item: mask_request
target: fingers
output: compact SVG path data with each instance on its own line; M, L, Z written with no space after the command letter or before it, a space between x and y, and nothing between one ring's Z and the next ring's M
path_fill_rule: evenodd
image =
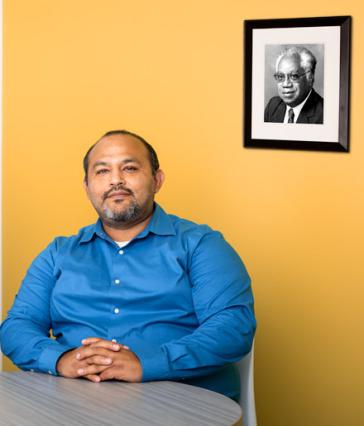
M91 377L107 368L113 364L113 357L119 353L102 347L83 346L64 353L58 360L56 365L57 373L65 377L75 378L90 375L89 380L98 381L95 377ZM95 368L90 369L91 365Z
M131 382L140 382L142 379L142 368L140 362L138 358L133 352L129 351L121 351L120 353L114 354L113 361L111 365L103 370L99 375L101 381L113 379L121 380Z
M85 375L87 376L82 376L86 379L91 381L95 383L97 383L101 381L100 377L97 375Z
M90 337L82 340L82 346L68 353L61 361L66 364L67 369L62 375L69 377L81 377L96 383L103 380L118 379L124 379L123 374L120 370L124 370L123 365L119 365L126 355L132 354L129 347L125 345L116 343L111 341L95 337ZM109 370L104 376L101 376L102 372ZM63 367L61 374L64 369Z
M93 337L88 337L90 338L86 338L81 341L82 344L84 345L88 345L94 343L96 343L102 340L101 338Z
M108 365L99 365L93 364L91 365L85 366L81 368L77 369L77 375L80 377L92 376L97 375L109 367ZM97 380L92 380L95 381Z
M109 369L105 369L103 372L102 371L98 377L100 378L100 381L110 380L115 379L119 379L119 377L117 377L117 371L114 370L116 369L111 368L107 368ZM119 374L120 376L120 373Z
M131 349L127 346L122 344L118 344L112 341L107 340L98 338L96 337L90 337L85 339L84 339L80 342L85 346L92 346L103 347L114 351L118 351L122 348L128 350Z
M86 358L85 362L86 361L88 365L96 364L97 365L104 365L109 366L113 362L112 358L108 357L104 357L99 355L96 355Z
M85 346L87 347L82 347L77 351L76 358L79 361L81 361L91 357L98 356L106 358L110 358L115 352L116 351L111 351L108 349L96 346L97 347L89 346Z

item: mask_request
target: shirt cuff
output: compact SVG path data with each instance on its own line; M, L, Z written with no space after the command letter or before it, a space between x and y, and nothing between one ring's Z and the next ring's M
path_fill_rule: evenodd
M38 368L41 372L45 372L54 375L58 375L56 368L57 362L61 355L66 352L74 348L64 345L62 345L55 341L51 341L53 342L48 347L43 350L39 358Z
M166 353L161 347L148 345L146 348L144 344L143 347L137 347L131 348L140 361L142 368L142 381L144 382L156 380L165 380L169 378L170 371L168 358Z

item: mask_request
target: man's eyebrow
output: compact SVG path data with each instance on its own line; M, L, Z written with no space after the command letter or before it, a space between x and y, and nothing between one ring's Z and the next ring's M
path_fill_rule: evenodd
M110 166L110 163L105 161L101 161L101 160L95 162L92 167L94 169L99 166ZM121 164L135 163L140 164L140 163L137 159L133 158L127 158L123 160L122 159Z
M102 161L97 161L93 164L92 168L94 169L99 166L106 166L110 165L106 162Z
M131 162L139 164L141 163L136 159L131 157L132 158L127 158L122 161L121 163L124 164L131 163Z

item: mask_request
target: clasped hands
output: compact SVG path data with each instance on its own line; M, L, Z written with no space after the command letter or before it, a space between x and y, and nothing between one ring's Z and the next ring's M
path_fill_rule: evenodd
M138 358L127 346L103 339L91 337L86 339L82 340L82 346L67 352L60 357L56 367L59 374L65 377L73 378L82 377L94 382L115 379L130 382L140 382L142 378L142 368Z

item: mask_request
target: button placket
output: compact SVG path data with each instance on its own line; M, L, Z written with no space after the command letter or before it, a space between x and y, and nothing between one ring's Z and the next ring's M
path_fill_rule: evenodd
M115 318L121 314L121 308L118 304L119 304L118 300L120 295L120 287L122 283L122 279L124 263L124 258L123 260L117 256L118 253L120 256L125 254L125 252L120 246L117 252L116 257L114 259L112 267L113 267L113 274L111 283L114 288L115 294L115 299L114 303L116 304L112 308L112 313L115 321L119 321ZM116 343L115 335L113 332L110 337L112 341Z

